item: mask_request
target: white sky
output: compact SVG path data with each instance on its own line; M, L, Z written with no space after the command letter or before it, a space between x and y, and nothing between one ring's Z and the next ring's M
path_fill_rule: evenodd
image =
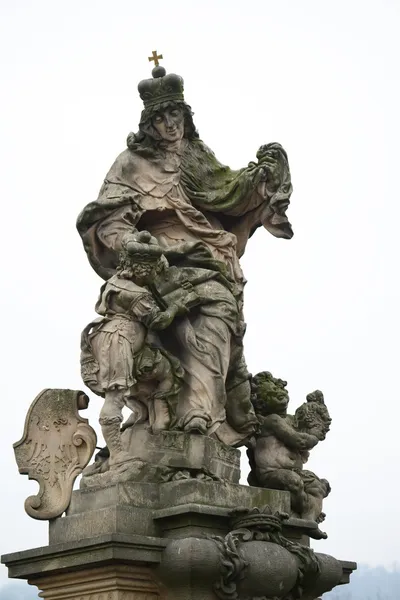
M247 165L263 142L280 141L289 154L294 190L289 215L296 234L290 242L274 238L259 230L249 244L243 264L249 282L246 291L246 354L250 371L269 370L288 381L293 411L315 387L323 390L333 419L331 433L311 457L309 467L330 480L333 490L326 503L328 540L314 546L339 558L389 565L400 558L400 527L396 509L399 493L399 340L398 223L400 215L397 182L399 126L399 3L395 0L274 0L220 1L46 0L0 0L1 95L0 160L2 187L2 343L1 348L3 415L1 422L1 553L47 544L47 525L26 517L23 502L38 486L18 474L11 445L21 437L26 411L37 393L48 387L82 388L79 365L79 331L92 318L101 280L90 269L74 223L84 204L95 198L108 168L125 145L126 135L137 126L142 105L135 89L140 79L151 75L147 58L154 48L163 53L165 68L185 78L185 98L193 108L200 135L222 161L235 168ZM95 429L101 400L93 397L88 415Z

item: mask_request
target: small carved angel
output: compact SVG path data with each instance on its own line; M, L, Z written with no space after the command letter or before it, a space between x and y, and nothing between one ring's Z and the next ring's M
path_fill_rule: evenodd
M316 391L307 396L307 401L296 410L295 415L288 415L287 410L289 399L285 381L274 378L269 372L263 372L253 378L253 403L260 425L259 432L252 442L247 452L249 458L251 469L248 479L250 485L289 491L291 496L291 507L293 515L301 518L314 520L318 523L322 522L325 516L322 512L322 502L331 490L328 481L303 468L309 457L309 451L320 441L324 440L329 429L331 421L322 392ZM324 533L318 529L314 537L327 537Z

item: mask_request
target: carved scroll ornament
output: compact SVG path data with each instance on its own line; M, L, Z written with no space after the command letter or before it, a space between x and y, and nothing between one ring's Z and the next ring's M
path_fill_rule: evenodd
M95 449L97 440L95 432L85 419L80 416L79 409L86 409L90 400L83 392L63 389L45 389L34 400L27 414L22 439L14 444L14 451L20 473L38 481L40 488L38 494L27 498L25 502L25 509L29 516L36 519L49 520L61 515L69 507L74 481L89 462Z

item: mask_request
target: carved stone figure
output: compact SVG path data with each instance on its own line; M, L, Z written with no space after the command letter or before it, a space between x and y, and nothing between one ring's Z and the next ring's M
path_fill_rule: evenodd
M228 445L239 446L252 436L257 422L250 400L250 381L243 354L244 321L242 312L244 279L239 262L249 237L262 225L275 236L290 239L293 232L285 214L292 190L287 155L279 144L262 145L257 153L257 161L235 172L219 163L210 149L200 140L193 122L191 109L184 100L182 78L174 74L167 74L163 66L153 68L153 78L140 82L138 89L144 104L138 133L128 135L127 148L117 158L106 176L97 200L87 205L78 217L77 226L91 265L102 278L114 282L121 250L132 235L146 231L157 240L170 267L157 275L152 285L152 295L163 308L179 305L188 292L193 292L198 300L183 314L178 311L165 330L159 332L160 349L179 360L183 371L183 380L176 404L176 427L184 431L212 435ZM141 317L132 313L129 327L136 340L142 325ZM102 343L107 334L103 324Z
M22 439L14 444L14 452L20 473L38 481L40 488L37 495L28 497L25 502L25 509L28 515L36 519L50 520L60 516L69 506L74 481L90 461L96 447L96 435L86 419L82 418L78 411L87 408L89 399L83 392L63 389L46 389L39 394L32 403L26 417Z
M322 502L331 490L328 481L303 468L309 457L309 451L320 441L324 440L329 429L331 421L322 392L316 391L307 396L307 401L296 410L295 415L287 415L289 399L285 381L275 378L268 372L263 372L254 377L252 401L260 424L259 431L253 440L247 452L249 458L251 469L248 479L250 485L268 488L286 490L291 493L291 508L294 516L313 520L319 523L323 521ZM327 537L318 529L315 537Z
M102 288L95 310L102 316L89 324L83 332L81 340L81 361L82 377L86 385L95 393L106 398L100 414L100 422L104 438L110 452L109 465L132 458L123 448L121 434L122 408L126 405L131 409L132 415L124 425L123 430L136 423L148 422L153 432L169 428L174 411L172 405L179 390L182 374L179 362L162 348L154 332L166 328L177 315L187 311L182 299L161 311L148 287L158 274L168 267L157 242L147 231L125 237L116 274L110 278ZM186 300L190 301L190 295L186 294Z

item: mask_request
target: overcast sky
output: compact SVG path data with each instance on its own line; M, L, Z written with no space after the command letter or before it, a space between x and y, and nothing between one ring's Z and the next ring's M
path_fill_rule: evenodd
M2 314L1 525L1 554L47 544L47 524L31 520L24 512L23 502L38 486L18 474L11 444L21 438L26 411L37 394L45 387L81 389L78 336L92 316L101 281L90 268L74 223L84 204L95 199L108 167L124 148L127 134L138 126L141 107L136 84L151 73L147 58L153 49L163 53L165 68L185 78L185 98L193 109L199 134L223 162L235 168L247 165L261 144L278 140L288 152L294 188L289 214L296 236L290 241L278 240L262 229L250 240L243 262L246 278L246 355L250 372L268 370L287 380L293 411L315 387L323 390L333 421L327 440L313 451L309 467L331 482L332 492L325 504L328 540L314 546L339 558L389 565L400 558L400 527L396 509L399 495L399 268L399 193L397 177L399 158L399 2L395 0L204 0L200 1L68 0L0 0L1 95L0 154L2 189L1 255L2 259ZM96 430L101 401L92 395L88 416Z

